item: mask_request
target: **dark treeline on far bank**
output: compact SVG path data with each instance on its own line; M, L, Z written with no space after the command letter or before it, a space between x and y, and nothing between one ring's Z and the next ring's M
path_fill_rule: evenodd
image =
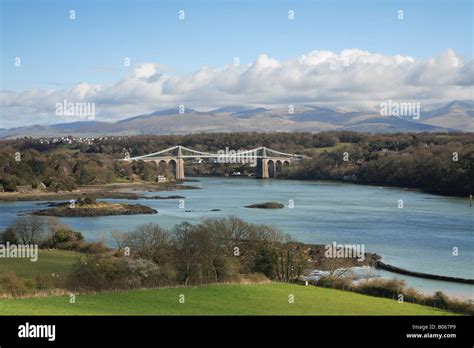
M422 189L427 192L446 195L467 196L474 191L474 133L462 133L370 134L346 131L333 131L318 133L209 133L182 135L104 137L85 142L77 141L53 142L42 139L22 139L1 141L0 158L0 183L5 191L15 191L19 185L30 185L48 190L70 190L80 185L125 182L132 180L154 181L158 172L154 163L135 162L131 163L115 161L127 152L132 156L148 154L179 144L196 150L215 152L228 148L232 150L249 149L261 146L284 152L303 154L309 156L299 165L293 165L282 174L281 178L336 180L367 184L384 185ZM186 175L224 175L236 170L246 174L254 172L255 168L238 164L186 163ZM167 171L159 174L173 176Z

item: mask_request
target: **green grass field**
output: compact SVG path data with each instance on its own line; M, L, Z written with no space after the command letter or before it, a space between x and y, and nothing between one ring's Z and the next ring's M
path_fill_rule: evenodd
M171 288L152 290L139 290L123 292L114 292L89 295L77 295L75 304L70 304L68 296L55 296L36 298L0 299L0 315L450 315L451 313L427 307L406 303L399 303L393 300L366 296L349 292L323 288L279 283L272 283L263 285L216 285L182 288ZM179 303L179 295L184 293L185 303ZM294 295L294 303L288 303L290 293Z
M321 153L325 151L330 152L334 151L351 147L354 144L345 142L340 142L336 144L336 145L328 147L320 147L318 148L314 147L309 150L309 151L317 153Z
M0 299L0 315L448 315L452 313L423 306L406 303L399 303L393 300L367 296L349 292L323 288L279 283L272 283L263 285L246 285L228 284L191 287L184 287L104 293L89 295L77 295L75 304L69 303L69 296L56 296L25 298ZM38 261L32 262L26 259L0 259L0 272L13 271L25 279L31 279L38 275L67 274L73 264L81 254L61 251L40 251ZM185 304L179 303L180 293L185 295ZM294 303L287 302L290 294L294 295Z
M73 263L79 258L80 254L76 253L61 251L50 251L38 250L38 258L37 262L31 262L30 259L18 258L0 258L0 273L11 271L15 272L19 276L23 278L34 278L37 274L48 276L52 275L53 273L58 274L64 274L68 273Z

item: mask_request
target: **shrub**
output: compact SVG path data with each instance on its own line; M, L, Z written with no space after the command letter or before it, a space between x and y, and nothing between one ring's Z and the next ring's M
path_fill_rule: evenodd
M239 281L242 283L248 284L257 283L267 283L271 282L264 274L260 273L249 273L251 274L240 275L239 277Z
M276 275L276 266L278 259L277 253L275 249L266 245L261 245L257 252L254 260L254 264L252 270L252 272L258 273L262 273L271 279L274 279Z
M423 297L421 293L417 290L413 288L409 288L405 290L404 291L403 296L404 294L405 301L413 302L414 303L416 302L421 303L420 300Z
M403 294L405 289L405 281L397 278L391 279L372 279L365 281L361 282L356 288L357 292L369 295L375 296L396 298L399 294Z
M8 242L11 244L18 244L18 240L14 230L10 227L7 227L5 231L0 235L0 240L2 243L6 243Z
M16 191L17 186L15 181L14 180L10 180L5 179L1 180L0 179L0 184L2 184L5 191L6 192L12 192Z
M96 204L96 200L95 197L87 196L86 197L82 199L78 199L78 201L77 201L79 205L88 204Z
M56 244L69 242L74 241L82 240L84 239L83 235L79 232L74 231L69 229L59 229L55 234L53 243Z
M82 241L68 241L70 242L59 243L55 245L55 248L63 250L74 251L79 251L83 248L85 243Z
M352 287L352 281L350 278L344 277L340 277L333 275L325 275L323 276L322 276L317 280L316 285L326 287L338 289L348 289Z
M72 271L67 280L67 287L74 290L91 290L95 291L117 289L128 289L136 287L140 285L140 280L132 276L126 260L120 258L92 255L87 257L83 258L73 265Z
M447 309L448 309L455 312L461 313L465 313L470 315L474 315L474 304L471 303L467 301L458 300L454 299L450 299L447 304Z
M449 304L449 300L447 296L441 291L436 291L434 295L434 299L435 301L438 305L438 307L445 308L447 308Z
M140 285L148 287L161 286L172 285L176 283L176 273L174 269L171 265L167 264L160 266L153 262L149 260L145 259L131 259L127 258L128 267L132 276L140 281Z
M99 241L101 242L83 243L85 242L79 243L80 247L78 251L89 254L102 254L108 251L108 249L103 241Z
M230 258L221 256L216 258L213 263L213 267L215 271L216 276L216 280L221 281L235 281L239 279L239 275L240 263L236 258Z
M0 275L0 292L15 296L23 295L28 292L28 287L24 280L17 275L16 273L12 272L7 272Z
M35 289L42 290L56 288L62 288L61 279L56 276L56 273L54 276L50 275L49 276L44 274L37 274L35 277L34 281L34 285Z

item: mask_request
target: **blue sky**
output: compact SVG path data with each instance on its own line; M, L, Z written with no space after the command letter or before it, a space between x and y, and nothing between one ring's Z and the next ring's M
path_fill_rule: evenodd
M132 66L146 62L166 65L180 72L196 71L203 66L220 67L231 64L234 57L239 57L242 64L252 62L262 53L279 60L287 60L314 50L327 50L338 52L349 47L389 55L406 55L425 60L450 48L462 56L472 56L472 25L473 17L471 1L276 1L167 1L123 0L119 1L1 0L2 10L1 89L17 91L33 88L65 88L81 82L94 83L109 83L122 77L127 69L123 65L123 57L130 57ZM22 69L15 68L13 63L16 56L22 58ZM186 10L186 20L178 20L179 9ZM76 10L76 20L69 20L69 9ZM288 21L288 12L292 8L295 12L295 20ZM404 20L397 20L397 12L401 8L404 12Z
M79 117L58 117L54 106L65 101L75 103L94 103L97 121L111 121L183 105L189 108L204 110L231 105L242 105L275 108L293 104L314 105L370 112L389 99L418 102L427 107L459 99L473 99L474 82L473 35L473 6L471 0L422 1L366 0L359 1L341 0L309 1L256 0L222 1L196 0L185 1L130 0L1 0L0 129L36 123L47 124L83 120ZM185 20L178 19L179 10L185 10ZM15 57L21 58L21 67L15 67ZM76 19L69 19L71 9L75 11ZM295 18L290 20L287 13L294 10ZM240 66L233 66L235 56L239 58ZM123 66L126 57L130 58L130 66ZM401 9L404 19L398 18Z

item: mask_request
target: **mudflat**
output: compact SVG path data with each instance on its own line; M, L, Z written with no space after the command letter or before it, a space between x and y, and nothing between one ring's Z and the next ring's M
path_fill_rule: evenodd
M152 182L129 182L108 184L96 185L89 185L81 186L74 190L70 191L57 191L59 192L49 191L34 190L27 192L0 192L0 201L24 201L63 200L76 199L79 197L92 196L96 198L134 199L138 199L143 197L143 195L133 191L147 191L151 192L160 191L170 191L188 189L197 189L197 187L189 185L185 185L181 182L175 182L153 183ZM160 199L156 197L154 199Z

